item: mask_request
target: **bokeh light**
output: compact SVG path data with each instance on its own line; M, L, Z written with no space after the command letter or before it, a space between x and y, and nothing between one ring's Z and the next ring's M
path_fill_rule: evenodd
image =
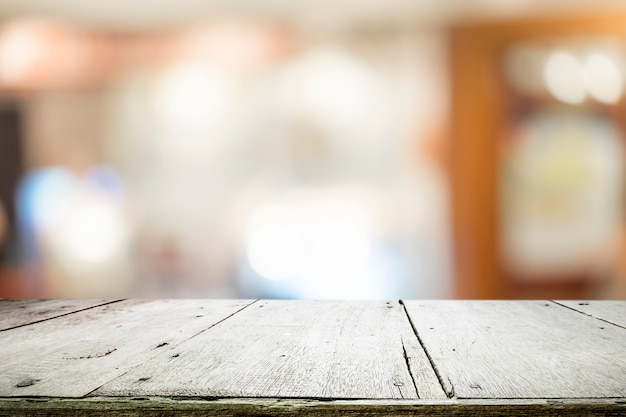
M611 104L617 103L623 94L624 84L623 75L618 66L611 58L603 54L597 53L591 53L586 58L584 63L585 77L585 83L589 94L602 103Z
M583 71L582 66L578 59L573 55L563 51L555 51L549 57L546 62L544 75L546 84L549 91L558 99L569 104L578 104L583 102L586 96Z
M304 251L302 239L294 228L283 226L271 226L271 225L255 232L250 239L247 251L249 260L252 267L256 272L264 278L271 280L283 280L293 278L302 270L303 266Z

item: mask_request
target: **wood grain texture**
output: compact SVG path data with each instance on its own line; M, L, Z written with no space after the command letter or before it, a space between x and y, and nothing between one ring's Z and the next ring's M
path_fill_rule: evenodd
M262 301L179 346L169 347L147 362L98 389L92 395L105 396L171 396L224 397L369 398L417 398L422 395L433 398L445 398L432 369L413 334L401 305L397 302L279 301Z
M19 417L105 417L159 417L166 416L189 417L266 417L270 416L283 417L335 417L339 416L388 417L415 417L419 416L440 417L458 416L483 417L520 416L524 417L545 416L594 416L611 417L624 416L626 412L626 403L615 400L600 400L594 399L553 401L555 400L500 400L496 401L480 400L410 401L403 400L389 401L326 401L279 399L234 399L210 401L194 400L175 400L160 398L117 399L109 398L92 398L81 400L45 399L0 399L0 415Z
M108 381L124 373L148 360L164 348L171 348L204 331L250 304L252 301L236 300L170 300L152 301L128 300L6 331L0 333L0 357L4 358L0 364L0 396L33 396L78 397L84 396Z
M405 305L413 324L447 391L459 398L591 398L626 397L626 329L606 323L551 302L533 301L514 302L498 301L406 301Z
M38 322L73 313L112 302L105 300L82 300L78 299L58 300L22 300L0 299L0 331L2 331Z
M611 301L607 300L597 301L567 301L557 300L555 302L583 313L620 326L626 328L626 301Z

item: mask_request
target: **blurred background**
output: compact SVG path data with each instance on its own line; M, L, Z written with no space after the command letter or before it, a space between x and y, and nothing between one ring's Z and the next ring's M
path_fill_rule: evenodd
M621 1L561 0L336 1L331 2L154 0L87 2L79 0L3 0L0 4L0 297L465 298L626 298L626 136L626 8Z

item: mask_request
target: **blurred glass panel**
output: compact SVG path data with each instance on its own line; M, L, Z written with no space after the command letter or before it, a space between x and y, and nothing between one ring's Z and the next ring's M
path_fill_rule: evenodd
M501 157L501 226L502 250L506 270L518 280L540 284L582 281L605 283L615 279L620 255L621 233L624 215L624 131L623 96L625 47L612 39L575 38L547 40L543 42L513 45L505 56L505 68L511 112ZM527 79L523 80L520 68L527 70Z

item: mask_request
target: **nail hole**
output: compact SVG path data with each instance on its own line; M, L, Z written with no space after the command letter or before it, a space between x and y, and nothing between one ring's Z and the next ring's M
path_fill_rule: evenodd
M17 383L16 386L17 387L19 388L31 386L40 380L38 380L30 378L28 378Z

